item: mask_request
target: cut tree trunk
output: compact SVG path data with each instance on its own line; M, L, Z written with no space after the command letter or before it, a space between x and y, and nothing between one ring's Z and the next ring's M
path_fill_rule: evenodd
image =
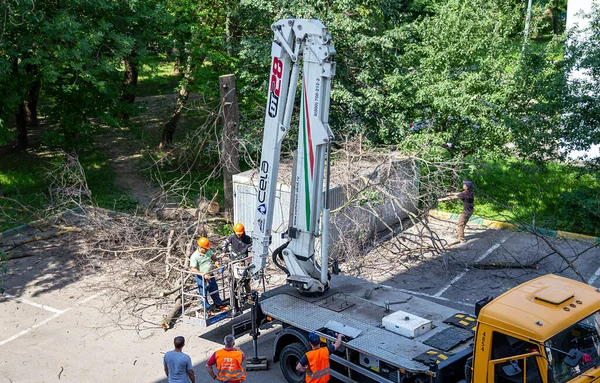
M233 187L232 176L240 172L238 143L239 129L239 116L238 105L236 95L236 80L233 74L219 76L223 124L223 131L222 138L223 142L221 158L221 162L223 166L224 188L224 210L226 218L232 219L233 215Z

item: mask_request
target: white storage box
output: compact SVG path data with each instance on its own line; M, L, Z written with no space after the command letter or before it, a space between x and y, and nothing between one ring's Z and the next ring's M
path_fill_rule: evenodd
M432 322L425 319L403 311L397 311L382 318L382 323L383 327L390 331L412 339L428 332L432 329Z

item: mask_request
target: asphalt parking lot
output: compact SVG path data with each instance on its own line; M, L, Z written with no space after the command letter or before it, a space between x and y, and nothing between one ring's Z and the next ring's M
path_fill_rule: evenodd
M167 382L162 367L162 354L172 348L173 337L180 335L186 336L185 352L191 356L198 382L213 382L204 367L205 362L220 345L230 327L226 324L215 328L205 329L180 322L166 332L151 321L141 322L129 317L120 298L106 293L102 274L77 270L76 263L69 254L47 257L43 253L6 262L7 273L3 278L6 291L0 298L0 382L77 382L100 381L123 382ZM434 252L410 259L390 259L390 254L382 262L382 248L375 249L367 255L362 277L471 313L475 302L488 295L495 296L527 280L549 273L557 274L576 279L577 275L556 252L566 255L588 283L600 287L600 248L589 243L552 239L550 245L541 239L526 233L489 229L469 224L466 243L453 243L454 221L430 219L430 228L449 245L444 253ZM271 365L267 372L249 372L247 382L284 382L278 365ZM270 357L277 327L263 330L259 341L260 354ZM238 339L238 344L249 357L252 353L251 337L246 335ZM159 307L149 307L149 316L159 311ZM373 262L372 272L368 274L369 262Z

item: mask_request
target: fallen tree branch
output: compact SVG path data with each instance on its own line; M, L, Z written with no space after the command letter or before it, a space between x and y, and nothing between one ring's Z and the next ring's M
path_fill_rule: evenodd
M181 313L182 308L182 304L178 301L181 297L181 294L176 300L177 302L172 308L168 315L163 319L161 323L161 327L167 330L171 327L171 324L174 319L177 315ZM192 302L188 302L184 304L184 309L190 306L191 306Z
M40 235L33 236L15 244L7 249L5 249L5 253L11 251L25 244L43 240L47 240L65 234L73 232L81 232L82 229L75 227L62 227L61 229L55 232L50 234ZM10 259L24 258L33 255L31 254L20 254L22 255L10 256Z
M470 267L481 270L496 269L539 269L539 268L536 262L529 264L523 264L508 262L490 262L486 263L475 263L470 265Z

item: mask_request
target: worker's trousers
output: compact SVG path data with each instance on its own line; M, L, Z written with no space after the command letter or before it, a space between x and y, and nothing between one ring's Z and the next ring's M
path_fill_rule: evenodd
M457 226L457 235L458 239L463 240L465 239L464 232L464 230L472 214L473 213L468 213L462 212L459 218Z
M199 291L201 297L204 297L203 305L206 309L209 307L208 296L209 294L216 306L221 306L223 303L219 295L216 279L212 277L207 281L201 276L197 275L195 276Z

